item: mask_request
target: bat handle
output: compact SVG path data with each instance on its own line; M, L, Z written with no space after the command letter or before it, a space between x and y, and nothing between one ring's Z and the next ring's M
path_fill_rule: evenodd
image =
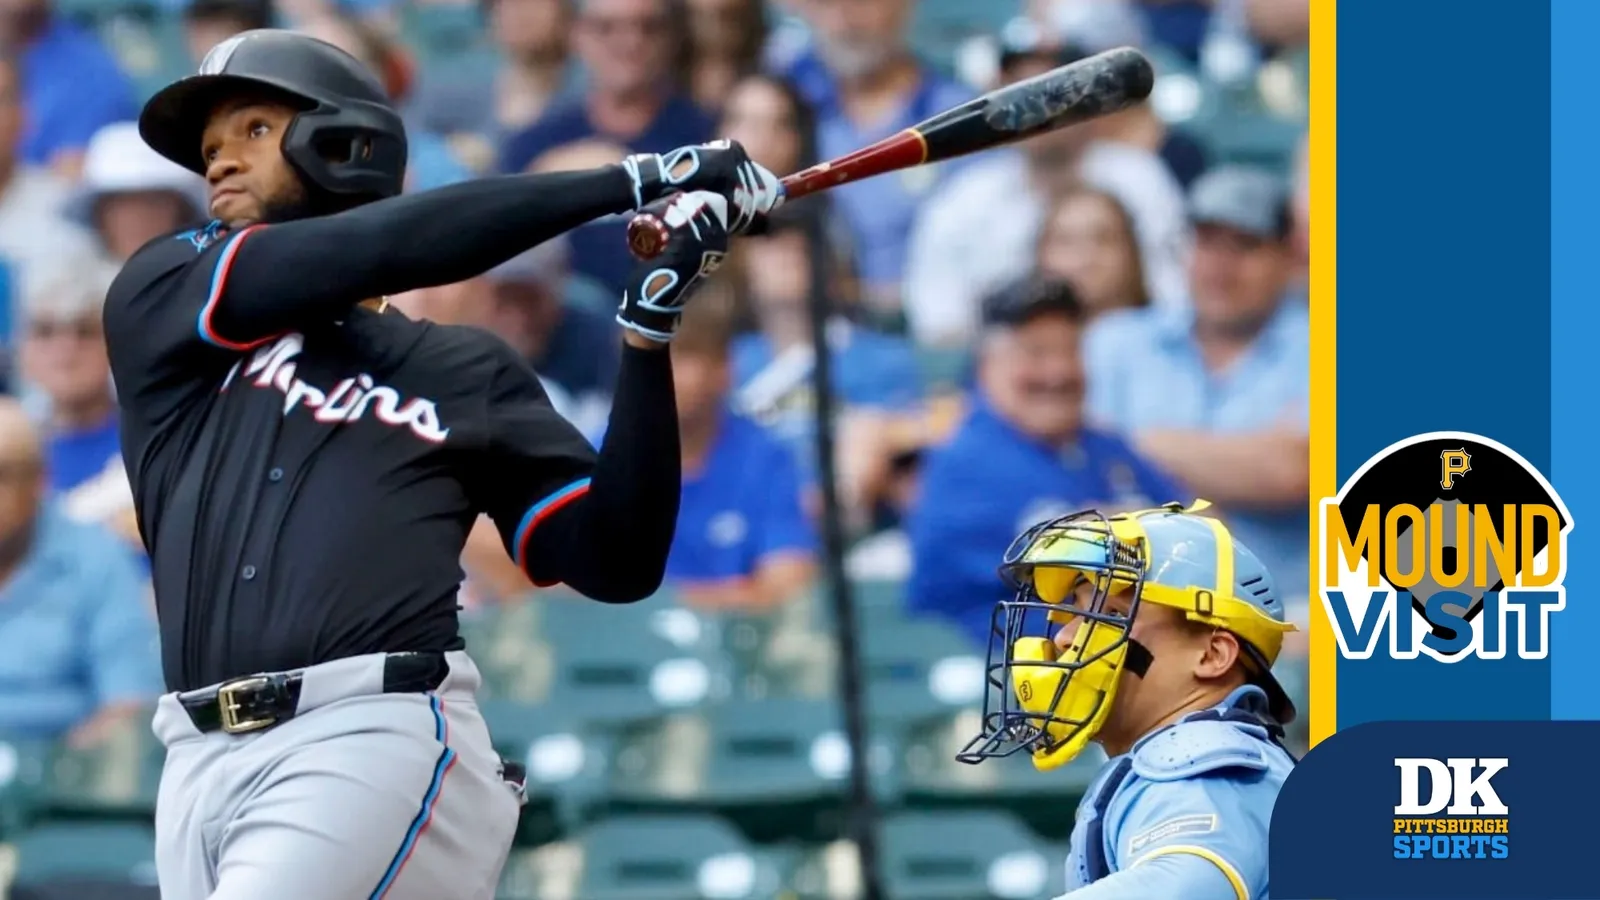
M650 260L660 255L664 250L671 236L670 228L659 217L649 212L641 212L633 217L627 225L626 234L627 243L632 254L640 260ZM785 180L781 186L778 204L773 207L775 209L786 200L807 192L794 186L789 178Z
M627 228L627 242L630 250L635 257L641 260L652 260L663 252L670 238L670 230L660 218L650 213L640 213L629 222Z

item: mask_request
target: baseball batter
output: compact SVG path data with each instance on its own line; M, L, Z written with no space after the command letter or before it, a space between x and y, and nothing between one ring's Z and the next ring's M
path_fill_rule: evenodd
M1255 555L1233 539L1222 521L1195 513L1209 505L1202 501L1187 509L1177 505L1108 517L1093 509L1043 522L1016 538L1001 570L1017 590L1016 599L998 604L988 668L1000 709L986 709L984 732L957 758L969 763L1026 750L1041 771L1064 765L1096 741L1110 757L1080 803L1071 840L1065 900L1268 900L1267 839L1274 799L1296 760L1279 742L1296 709L1270 671L1289 625L1273 580Z
M151 554L166 684L153 727L168 749L157 806L157 870L165 900L491 899L520 813L520 773L497 757L473 699L480 678L457 631L458 556L478 514L492 517L508 551L538 585L562 582L598 601L627 604L651 594L661 581L678 507L680 462L668 344L687 294L722 258L730 232L746 229L778 202L778 182L734 144L701 145L588 171L493 178L400 197L407 138L379 83L356 60L327 44L286 31L249 31L214 48L198 72L158 92L142 111L139 130L151 147L209 180L211 223L154 240L131 257L107 296L105 323L141 533ZM383 295L468 279L583 221L647 207L669 225L668 251L636 271L618 312L626 340L605 449L598 453L552 409L534 373L489 333L410 320L384 304Z

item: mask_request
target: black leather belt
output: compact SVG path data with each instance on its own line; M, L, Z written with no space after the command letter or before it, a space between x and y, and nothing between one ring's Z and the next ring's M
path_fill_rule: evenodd
M301 694L302 675L295 673L269 673L237 678L212 689L179 695L179 699L196 728L205 733L219 731L234 734L263 730L293 718L296 714ZM449 665L442 653L391 653L385 659L383 693L419 693L433 690L442 683L449 670Z

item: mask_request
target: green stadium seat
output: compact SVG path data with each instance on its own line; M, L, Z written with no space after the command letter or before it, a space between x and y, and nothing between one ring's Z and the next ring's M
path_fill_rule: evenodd
M558 704L532 705L504 699L486 699L478 702L498 754L527 766L527 802L518 826L517 843L530 846L547 843L579 825L586 811L602 797L604 769L601 739L583 732L577 716L570 708Z
M41 803L50 816L64 816L145 818L154 814L158 786L165 757L165 749L152 733L149 724L153 713L152 709L131 716L92 746L81 748L62 746L53 749L44 775Z
M582 872L582 848L573 842L564 841L544 844L535 848L513 848L503 869L495 900L549 900L553 898L575 898Z
M155 886L154 835L150 826L140 823L112 822L81 822L77 823L55 823L36 827L20 835L12 843L16 853L17 865L13 888L40 886L69 882L118 883L133 886Z
M726 613L706 618L727 661L735 693L745 699L757 700L772 697L793 697L815 699L831 696L835 687L834 671L836 648L822 608L823 600L808 595L764 613Z
M0 736L0 840L14 834L30 821L41 804L45 776L48 771L52 744L38 740L8 739Z
M953 389L959 387L968 370L971 360L970 352L963 349L949 349L918 347L915 352L916 361L921 374L924 387L931 392Z
M900 739L899 776L907 805L1005 807L1023 818L1037 832L1053 839L1063 839L1070 833L1071 813L1106 758L1098 745L1091 744L1077 759L1055 770L1040 772L1023 753L970 765L954 759L980 731L981 713L969 709L940 722L916 723Z
M917 721L946 718L959 710L981 705L985 683L984 656L964 633L939 618L864 617L861 629L861 645L870 713L875 724L897 730Z
M645 734L637 734L620 741L609 766L608 791L610 808L625 810L653 810L688 807L714 810L738 822L752 839L763 841L786 839L825 840L837 835L841 827L840 813L847 795L850 756L840 710L833 701L782 698L757 701L735 700L707 707L701 714L678 717ZM892 764L895 754L889 736L872 735L873 787L881 802L891 802L897 791Z
M553 666L551 689L560 702L579 712L587 729L610 729L695 707L725 689L716 661L697 647L682 648L656 630L649 617L639 608L617 607L587 602L563 604L552 601L545 609L543 627Z
M596 823L582 835L583 871L578 895L587 900L699 900L710 897L781 897L784 876L770 855L753 848L732 825L713 816L697 815L616 817Z
M1046 847L1017 819L998 811L972 810L959 812L941 811L906 811L887 818L882 827L882 853L886 896L891 900L1041 900L1051 896L1051 870L1062 866L1061 860L1048 857Z
M470 610L460 616L460 628L466 647L483 676L482 697L508 699L537 704L549 699L554 670L550 651L541 634L540 599L536 598L505 607Z

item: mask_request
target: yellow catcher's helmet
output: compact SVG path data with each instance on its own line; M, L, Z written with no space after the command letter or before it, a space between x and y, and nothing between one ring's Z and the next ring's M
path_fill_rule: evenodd
M1180 504L1110 516L1092 509L1046 521L1021 534L1008 550L1000 573L1016 590L1015 599L997 604L988 655L989 690L981 732L957 758L970 763L1027 750L1038 769L1052 769L1075 758L1100 729L1109 713L1124 671L1143 676L1151 662L1150 652L1129 636L1141 604L1149 602L1182 610L1190 620L1228 630L1238 637L1250 680L1265 690L1273 717L1285 725L1296 716L1293 704L1271 673L1286 632L1293 631L1270 574L1251 550L1236 542L1221 520L1197 514L1211 505L1202 499L1187 509ZM1083 619L1068 646L1058 651L1052 632L1073 619ZM1108 608L1107 599L1126 589L1131 598L1126 614ZM1085 582L1094 586L1087 601L1077 590Z

